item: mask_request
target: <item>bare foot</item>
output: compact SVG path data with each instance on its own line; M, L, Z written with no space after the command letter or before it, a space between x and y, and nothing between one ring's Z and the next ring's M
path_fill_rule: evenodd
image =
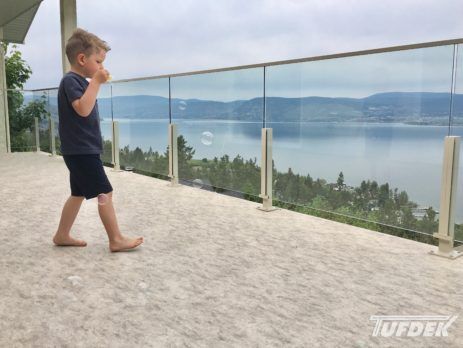
M109 247L112 252L123 251L135 248L141 244L143 243L143 237L134 238L130 238L124 237L120 240L118 240L110 243Z
M73 246L84 247L88 244L85 241L81 240L75 239L69 236L68 237L64 237L55 235L53 239L54 244L56 244L58 246Z

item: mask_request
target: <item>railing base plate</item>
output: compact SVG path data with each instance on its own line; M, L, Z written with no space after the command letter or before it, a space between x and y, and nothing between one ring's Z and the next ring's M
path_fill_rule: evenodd
M258 207L257 208L257 209L265 212L270 212L280 209L276 207L265 208L261 206L260 206Z
M172 179L171 177L171 181L167 184L167 186L172 187L179 187L183 185L179 184L178 179Z
M438 252L440 251L436 248L436 250L432 250L428 253L432 255L433 255L450 259L455 259L461 256L463 256L463 251L458 250L454 249L449 253Z

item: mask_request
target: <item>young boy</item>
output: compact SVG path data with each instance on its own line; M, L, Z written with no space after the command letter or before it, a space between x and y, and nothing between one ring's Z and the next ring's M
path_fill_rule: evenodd
M75 239L70 236L70 231L84 198L88 200L97 197L99 214L109 238L109 247L111 251L122 251L135 248L143 242L143 237L129 238L122 235L119 229L112 201L112 187L105 173L100 157L103 147L96 99L100 85L106 82L109 78L109 72L103 68L103 62L110 47L103 41L96 36L82 29L76 29L68 41L66 47L66 54L72 69L62 78L58 92L59 132L63 157L70 174L71 195L64 205L58 229L53 239L54 244L61 246L87 246L85 241ZM90 83L85 78L91 78Z

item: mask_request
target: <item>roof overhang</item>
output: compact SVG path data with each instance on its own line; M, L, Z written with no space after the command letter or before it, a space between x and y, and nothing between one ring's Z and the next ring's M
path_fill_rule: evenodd
M0 41L11 43L18 43L23 44L25 38L40 5L43 0L0 0Z

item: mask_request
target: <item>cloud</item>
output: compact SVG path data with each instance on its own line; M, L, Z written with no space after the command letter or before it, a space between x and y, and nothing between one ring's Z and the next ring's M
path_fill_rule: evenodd
M150 76L282 60L382 47L463 37L463 23L459 18L463 10L463 2L456 0L433 1L429 0L402 0L380 1L354 0L340 1L236 0L224 2L208 0L137 1L77 0L78 25L97 34L111 45L112 49L107 58L106 65L116 79ZM25 57L35 73L25 87L36 88L58 86L61 74L59 0L43 2L32 25L25 45L20 47Z

